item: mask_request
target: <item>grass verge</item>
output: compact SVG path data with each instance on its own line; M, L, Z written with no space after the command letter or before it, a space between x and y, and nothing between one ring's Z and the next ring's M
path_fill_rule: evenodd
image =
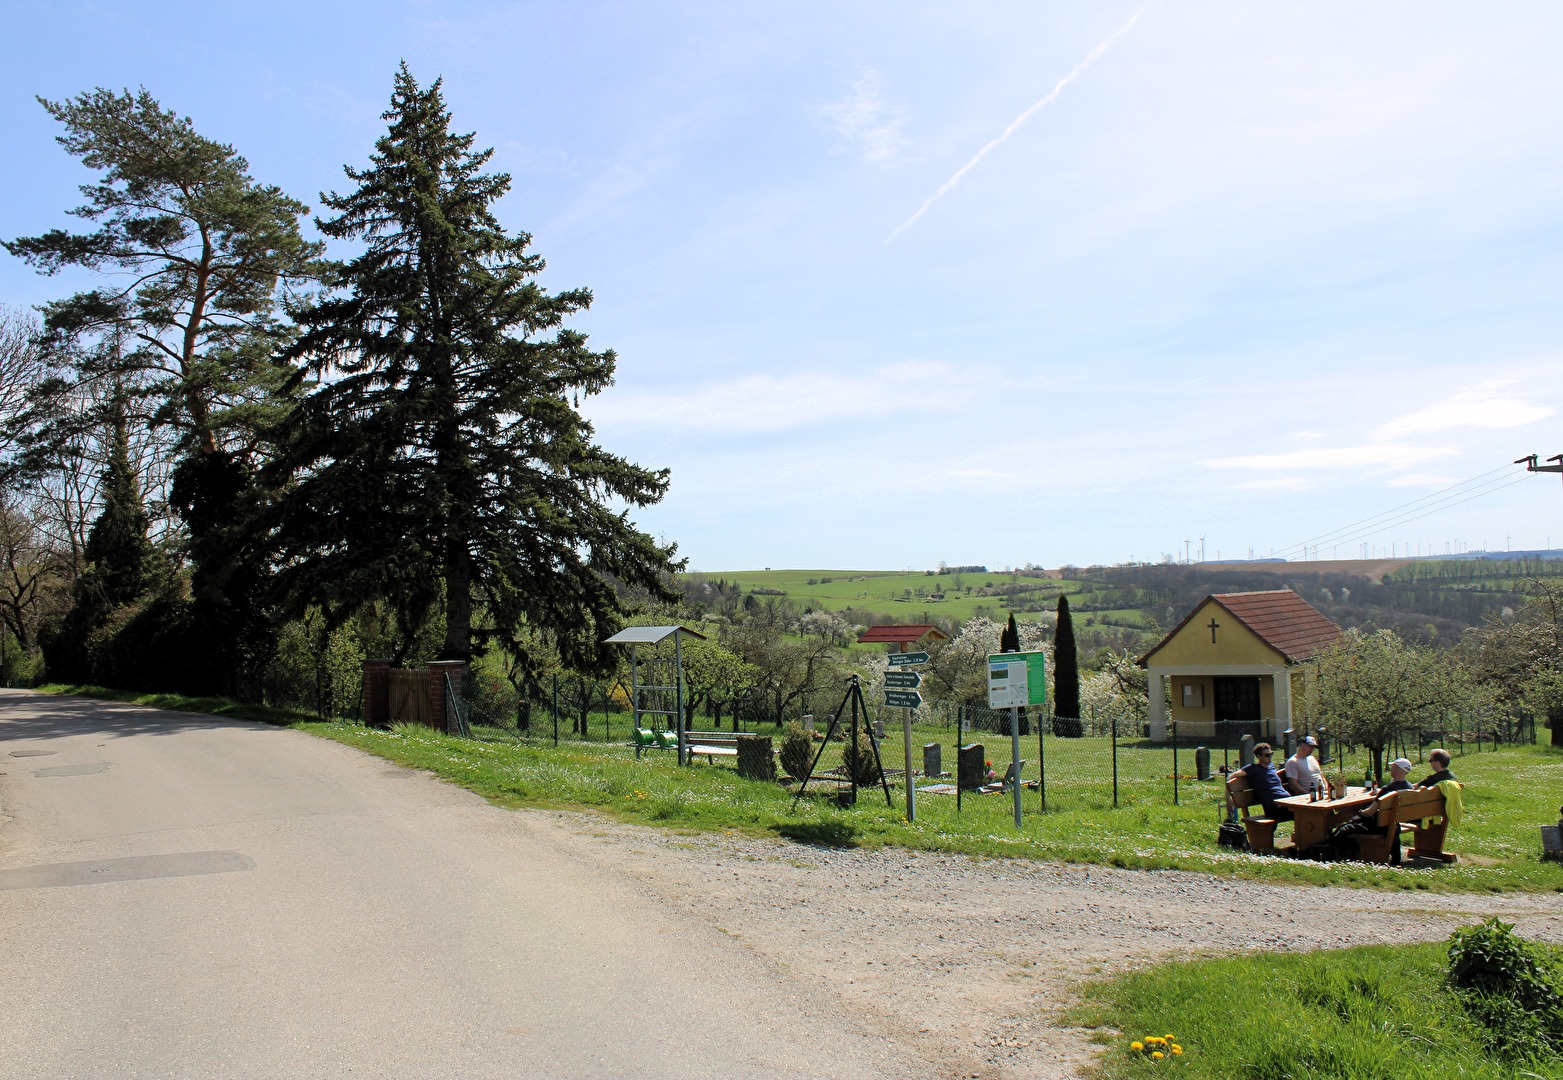
M792 806L793 792L779 784L741 779L729 763L679 768L665 751L637 760L622 743L518 741L514 731L478 727L475 740L453 738L423 727L379 731L215 699L129 694L86 687L51 686L47 690L285 725L354 746L397 763L429 771L503 806L590 809L630 822L703 831L732 830L831 846L889 846L981 856L1030 858L1138 869L1175 869L1270 882L1460 893L1563 890L1563 864L1541 861L1538 827L1563 800L1563 755L1546 747L1512 747L1456 758L1455 770L1466 782L1466 819L1451 835L1449 847L1462 855L1459 865L1434 869L1404 869L1349 863L1325 865L1232 852L1214 843L1221 802L1220 778L1200 783L1183 774L1189 754L1180 763L1180 803L1171 804L1170 753L1164 748L1125 749L1120 756L1120 806L1113 807L1107 740L1048 740L1047 812L1040 812L1038 792L1026 791L1021 829L1015 829L1009 796L966 797L959 811L953 796L919 795L915 823L904 817L904 792L894 788L890 807L878 789L865 789L856 808L840 809L825 789ZM1007 739L990 746L1000 771L1008 762ZM887 761L898 762L899 745L885 748Z
M303 720L316 720L312 714L260 705L244 704L222 697L197 697L168 693L141 693L88 685L54 683L34 687L37 692L64 695L83 696L101 700L118 701L167 710L195 713L261 722L279 726L287 726Z
M1441 943L1169 962L1083 987L1081 1003L1066 1018L1066 1022L1099 1029L1098 1040L1107 1046L1094 1073L1104 1080L1172 1072L1189 1077L1276 1080L1305 1077L1327 1080L1432 1080L1455 1076L1476 1080L1563 1076L1563 1060L1551 1057L1506 1061L1493 1055L1488 1035L1444 985L1448 945ZM1184 1053L1157 1061L1131 1048L1131 1040L1173 1034Z

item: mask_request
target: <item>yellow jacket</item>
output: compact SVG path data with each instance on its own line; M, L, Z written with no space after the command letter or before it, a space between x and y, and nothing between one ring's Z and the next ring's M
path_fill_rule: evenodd
M1458 781L1444 780L1433 786L1443 794L1445 802L1445 818L1450 829L1459 825L1463 812L1462 786ZM1422 820L1421 828L1431 828L1437 819L1429 817Z

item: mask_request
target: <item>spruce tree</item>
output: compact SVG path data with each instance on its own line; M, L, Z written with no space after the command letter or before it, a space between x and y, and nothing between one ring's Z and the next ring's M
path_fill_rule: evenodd
M487 633L508 642L526 628L548 634L569 667L600 667L611 659L601 640L616 628L622 614L618 586L639 587L658 600L674 598L663 577L673 568L674 549L635 529L624 509L659 502L668 487L667 472L644 469L602 449L575 404L611 384L616 360L612 351L596 352L564 321L591 303L585 288L549 294L536 281L544 266L525 233L506 233L491 208L510 188L509 176L483 171L493 151L474 149L474 135L453 133L439 81L423 90L403 64L395 78L386 134L378 140L368 168L345 170L355 190L321 197L335 216L317 223L325 236L362 245L361 255L330 267L331 292L294 314L304 333L290 353L310 391L291 418L283 466L291 478L277 523L284 590L294 608L316 603L335 620L373 600L388 602L408 627L444 616L443 658L466 660Z
M1060 595L1058 601L1054 645L1055 694L1054 709L1055 716L1077 721L1072 725L1064 725L1074 734L1080 734L1080 684L1077 649L1067 595Z

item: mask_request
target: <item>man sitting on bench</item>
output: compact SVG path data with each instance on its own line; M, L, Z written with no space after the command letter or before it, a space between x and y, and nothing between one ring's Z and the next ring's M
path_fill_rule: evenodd
M1269 743L1257 743L1254 748L1255 761L1239 770L1247 776L1254 796L1261 801L1266 816L1277 821L1289 821L1295 818L1290 808L1278 805L1280 800L1289 797L1289 793L1284 786L1280 777L1273 767L1273 750Z
M1390 826L1377 823L1377 802L1375 801L1334 829L1324 843L1327 847L1320 857L1332 860L1347 858L1355 853L1355 846L1350 838L1359 835L1386 835ZM1409 759L1402 757L1390 762L1389 767L1392 780L1377 791L1379 797L1400 791L1412 790L1412 786L1407 779L1413 766ZM1395 863L1399 862L1398 834L1395 839L1391 861Z

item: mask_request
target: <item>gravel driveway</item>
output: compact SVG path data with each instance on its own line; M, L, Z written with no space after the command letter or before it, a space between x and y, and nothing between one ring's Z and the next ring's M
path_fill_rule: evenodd
M571 856L634 879L649 901L720 928L781 972L837 996L842 1008L918 1050L929 1062L955 1077L1075 1077L1094 1052L1086 1032L1054 1026L1051 1018L1083 977L1131 968L1166 956L1240 951L1440 940L1461 925L1497 914L1534 937L1563 943L1563 904L1555 894L1442 895L1258 884L1176 871L1130 871L906 852L837 850L734 836L682 835L571 813L521 811L517 818Z

